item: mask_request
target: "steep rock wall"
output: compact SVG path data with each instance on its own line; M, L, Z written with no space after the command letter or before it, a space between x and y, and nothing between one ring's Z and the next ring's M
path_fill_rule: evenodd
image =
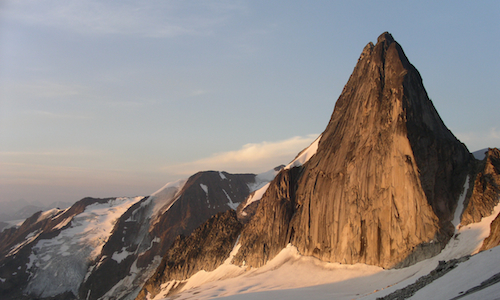
M172 280L182 281L190 277L200 270L211 271L215 269L220 265L228 258L231 251L242 228L242 224L238 222L235 210L231 210L217 214L204 223L199 227L190 235L186 237L182 236L178 236L163 258L159 266L151 278L147 281L136 299L145 300L156 296L161 290L162 284Z
M271 258L289 242L297 246L301 253L329 261L353 264L358 262L382 266L386 268L404 266L435 254L443 247L453 232L451 220L465 178L471 166L472 156L444 125L427 95L418 72L409 62L399 44L395 42L390 34L385 33L380 36L376 45L370 43L365 47L351 76L336 104L330 121L320 140L317 152L304 166L297 176L289 176L289 183L283 183L283 176L278 176L266 192L254 217L244 229L241 240L242 246L237 261L253 266L260 266ZM287 189L295 191L288 195L271 191ZM274 236L278 227L280 237ZM257 241L264 242L264 246L258 245Z
M495 206L499 203L500 199L500 150L493 148L494 149L489 149L484 160L480 164L478 173L474 182L472 193L468 201L465 206L464 212L462 213L461 224L465 226L471 223L479 222L483 218L491 215Z

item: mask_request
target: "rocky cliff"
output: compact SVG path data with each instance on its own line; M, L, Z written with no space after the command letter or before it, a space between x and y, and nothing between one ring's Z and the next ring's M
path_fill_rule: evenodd
M479 164L480 172L478 173L474 182L472 193L469 199L468 204L464 210L461 223L463 226L480 221L483 217L487 217L493 214L495 207L500 203L500 150L496 148L487 150L485 159ZM490 225L490 235L484 240L480 251L487 250L500 245L500 215L497 216Z
M186 237L182 236L178 236L171 248L166 253L156 271L146 283L136 299L148 299L154 297L161 291L169 295L174 293L183 286L183 280L187 279L200 270L211 271L215 269L227 259L234 246L243 225L237 219L235 211L230 210L225 212L215 215L199 227L190 235ZM163 290L159 287L172 280L169 290Z
M236 262L255 267L261 266L290 242L297 247L302 254L314 256L326 261L346 263L365 263L388 268L407 265L437 253L453 233L452 216L466 176L470 170L473 158L464 145L458 141L443 123L427 95L418 71L408 60L401 47L387 32L379 37L376 45L370 43L365 47L351 76L337 102L329 123L321 138L316 154L303 166L289 170L274 180L262 199L255 215L242 232L241 249L235 258Z
M482 161L478 163L478 172L474 181L473 180L472 192L464 206L465 208L463 214L462 212L461 224L465 226L471 223L479 222L484 217L491 215L495 206L500 202L500 150L495 148L493 149L488 149L486 156Z

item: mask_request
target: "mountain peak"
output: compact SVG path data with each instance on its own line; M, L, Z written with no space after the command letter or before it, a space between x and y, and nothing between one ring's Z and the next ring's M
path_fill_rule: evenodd
M379 36L377 40L377 44L384 42L386 42L388 46L389 45L393 42L395 41L391 34L388 32L384 32Z
M458 141L445 126L427 95L419 73L409 61L398 43L386 32L379 37L376 45L369 43L364 49L349 79L336 103L331 119L321 137L316 154L300 168L282 171L275 179L262 199L255 216L241 234L242 250L235 260L246 261L246 265L259 266L289 243L296 245L300 252L327 261L353 264L359 262L387 267L404 266L433 255L440 251L453 232L451 220L472 157L465 146ZM274 233L274 228L281 228L279 233Z

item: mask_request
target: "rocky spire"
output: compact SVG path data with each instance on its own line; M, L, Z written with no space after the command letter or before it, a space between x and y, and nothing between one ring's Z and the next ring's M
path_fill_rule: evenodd
M337 102L329 123L322 135L317 152L303 167L282 172L271 185L263 198L255 216L243 230L241 241L242 246L235 261L253 266L260 266L275 255L290 242L306 255L312 255L327 261L346 263L365 263L387 267L403 266L438 253L454 231L450 221L472 158L465 146L456 139L443 123L426 93L419 73L409 61L398 43L386 32L379 37L376 45L370 43L365 47L351 76Z

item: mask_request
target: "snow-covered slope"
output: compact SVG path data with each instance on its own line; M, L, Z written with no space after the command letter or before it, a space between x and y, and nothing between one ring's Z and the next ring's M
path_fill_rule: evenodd
M188 280L179 293L171 299L212 299L217 298L241 300L252 299L356 299L375 300L413 283L421 277L427 275L439 265L439 261L446 261L474 254L470 259L459 264L457 268L418 291L411 299L449 299L460 295L496 274L500 274L500 265L491 262L500 260L500 247L476 254L485 238L490 234L490 224L500 211L500 205L498 205L491 216L484 218L481 222L465 226L457 224L455 236L438 256L420 262L407 268L386 270L382 268L363 264L348 265L323 262L315 258L301 255L294 246L290 245L281 251L280 254L261 268L247 270L243 267L233 265L229 262L241 246L237 243L230 258L226 262L213 272L200 271ZM495 284L475 294L468 295L463 299L494 299L477 297L479 295L491 295L500 290L500 284ZM460 199L462 203L467 193L468 182ZM154 300L169 299L161 293ZM454 215L459 218L462 211L458 208Z
M134 203L142 199L141 197L133 198L117 198L104 203L97 203L87 206L84 212L75 216L63 220L55 229L62 228L69 224L67 228L63 229L57 236L51 239L41 239L33 246L27 267L30 274L29 283L24 292L44 297L52 296L69 291L76 295L79 287L87 272L87 264L96 258L110 235L116 220ZM49 218L56 212L52 210L42 214L39 218Z
M37 298L57 297L67 299L123 299L134 298L144 283L155 270L166 251L178 235L188 235L200 225L215 214L233 209L250 194L249 184L265 184L268 180L269 174L263 174L256 180L255 174L231 174L224 172L207 171L198 173L188 178L169 183L148 197L116 198L99 199L93 198L84 198L66 210L52 209L37 213L27 219L17 228L9 228L0 233L0 299Z
M307 162L312 156L316 154L318 148L319 142L322 136L320 134L311 144L311 145L306 148L299 153L295 159L290 162L286 167L285 165L285 169L289 169L293 167L296 167L301 166Z
M282 169L288 169L301 166L307 162L312 156L316 154L320 139L321 139L321 135L320 135L307 147L303 150L287 165L283 167L279 167L257 175L254 183L249 186L251 193L240 208L238 209L239 213L243 218L248 216L247 207L260 201L267 190L271 182Z

